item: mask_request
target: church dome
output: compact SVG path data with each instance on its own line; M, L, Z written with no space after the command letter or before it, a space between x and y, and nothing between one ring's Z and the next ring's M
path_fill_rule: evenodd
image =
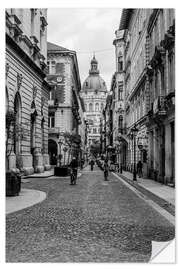
M89 71L89 75L85 80L83 84L82 90L101 90L106 92L107 90L105 82L101 77L99 74L98 66L98 62L95 57L94 55L93 58L91 61L91 69Z
M89 75L86 79L83 84L83 90L93 89L94 90L102 90L106 91L107 90L106 87L105 81L98 75L95 76Z

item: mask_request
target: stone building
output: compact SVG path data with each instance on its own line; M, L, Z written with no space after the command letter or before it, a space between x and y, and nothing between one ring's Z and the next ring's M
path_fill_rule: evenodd
M7 163L8 169L13 170L19 169L23 170L25 174L30 174L34 172L42 172L45 170L50 168L49 164L48 147L48 104L49 86L45 80L45 72L47 56L47 9L6 9L6 96L6 118L7 120L11 112L15 118L15 137L11 137L7 136L7 148L10 154ZM19 135L21 129L22 136Z
M85 129L84 127L85 123L83 118L84 106L83 101L80 97L81 84L80 80L78 64L76 54L76 52L67 49L55 44L48 42L48 73L47 80L51 87L51 90L48 105L49 103L49 152L51 164L55 164L57 160L57 155L63 155L62 147L60 141L64 139L62 137L62 133L67 132L74 134L81 135L82 141L84 141L84 136L83 132Z
M134 162L134 152L132 128L137 128L135 153L136 155L136 161L142 160L143 164L143 172L144 176L150 177L163 183L174 184L174 138L175 116L175 105L174 101L175 93L175 13L173 9L124 9L122 15L118 32L123 33L124 51L123 57L124 75L124 92L125 90L124 110L125 132L124 137L126 146L122 154L125 161L126 169L132 170L132 166Z
M100 139L100 118L103 110L105 106L106 98L107 94L107 90L105 82L101 77L99 74L98 66L98 62L95 57L94 55L91 61L91 67L89 71L89 75L85 80L83 84L81 92L81 96L84 102L85 106L85 112L84 114L85 118L88 122L88 139L87 137L88 143L88 147L94 142L99 141Z

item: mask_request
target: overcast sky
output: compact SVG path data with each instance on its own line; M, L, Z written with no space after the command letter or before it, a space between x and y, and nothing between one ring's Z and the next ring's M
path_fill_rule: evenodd
M76 50L78 60L81 83L82 84L85 79L88 75L89 70L90 66L90 61L93 55L93 51L95 51L96 59L98 60L99 66L100 74L105 81L109 90L112 75L115 71L115 52L114 47L112 44L113 40L115 37L115 30L118 30L121 14L121 9L119 8L107 9L103 8L95 9L90 9L60 8L54 9L50 8L52 9L48 9L48 41L64 47L68 49ZM100 50L106 50L102 52L97 52Z

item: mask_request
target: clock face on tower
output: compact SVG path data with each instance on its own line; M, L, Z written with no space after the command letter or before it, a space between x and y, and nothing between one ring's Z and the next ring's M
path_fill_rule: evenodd
M58 76L57 78L57 82L62 82L63 78L62 76Z

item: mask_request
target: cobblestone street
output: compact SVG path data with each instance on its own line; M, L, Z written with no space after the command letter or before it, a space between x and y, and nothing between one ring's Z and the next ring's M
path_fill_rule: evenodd
M78 178L76 186L69 185L69 179L61 179L57 177L52 177L41 179L32 178L26 183L21 184L23 188L35 189L43 191L47 193L47 198L40 203L20 211L7 215L6 230L6 261L9 262L148 262L151 256L152 241L168 241L174 238L174 227L163 217L113 175L109 175L109 181L105 183L102 172L96 166L93 172L89 171L89 168L84 169L80 178Z

